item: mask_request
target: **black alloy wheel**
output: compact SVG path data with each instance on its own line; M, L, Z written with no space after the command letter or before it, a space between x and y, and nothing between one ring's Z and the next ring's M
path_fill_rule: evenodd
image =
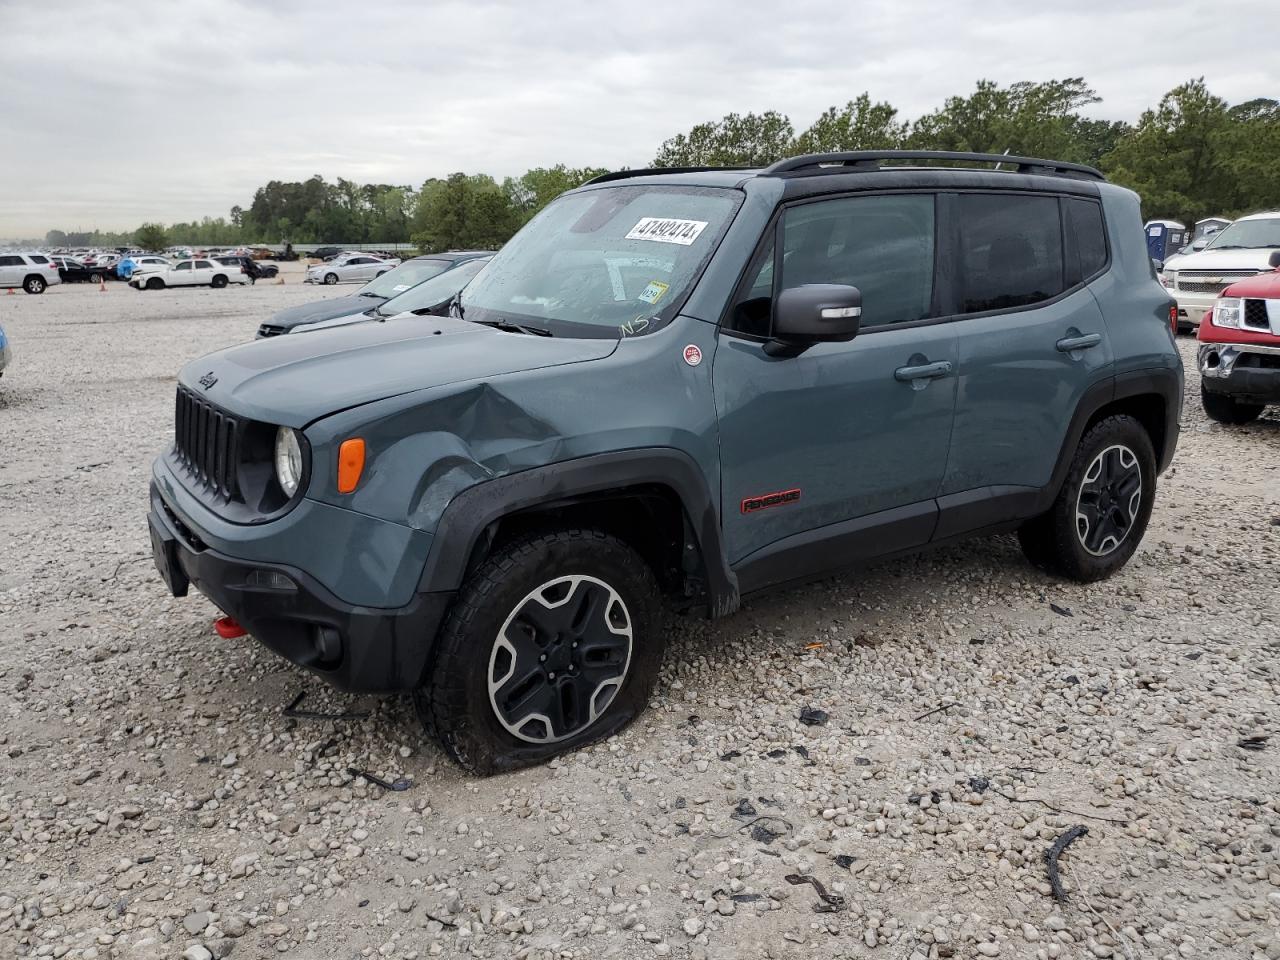
M1092 556L1103 557L1115 551L1129 534L1137 520L1142 502L1143 488L1141 467L1136 454L1127 446L1117 444L1108 447L1096 456L1086 471L1081 483L1076 504L1076 529L1081 544Z

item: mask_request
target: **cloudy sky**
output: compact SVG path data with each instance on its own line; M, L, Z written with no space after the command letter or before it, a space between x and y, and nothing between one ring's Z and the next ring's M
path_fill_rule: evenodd
M1104 98L1092 115L1131 121L1176 83L1204 74L1212 91L1232 102L1280 94L1280 5L1271 0L1080 1L1056 6L988 0L872 0L843 4L822 0L708 2L648 0L644 3L469 0L462 2L374 2L319 0L90 3L0 1L0 237L41 237L47 229L131 229L140 223L225 215L268 179L337 178L411 184L459 170L503 176L546 164L637 166L649 161L663 138L732 111L780 110L801 130L824 108L867 91L912 119L983 78L1004 82L1084 76Z

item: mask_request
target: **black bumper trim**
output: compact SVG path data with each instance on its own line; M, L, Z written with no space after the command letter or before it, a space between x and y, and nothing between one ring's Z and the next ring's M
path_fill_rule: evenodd
M436 636L455 592L421 592L402 608L380 608L345 604L307 573L291 566L236 559L208 548L177 520L153 485L149 517L155 565L174 596L185 596L189 582L225 613L240 623L255 639L280 656L315 673L336 688L347 692L378 693L407 691L420 687L429 666ZM256 572L285 574L297 585L294 591L249 584L249 574Z

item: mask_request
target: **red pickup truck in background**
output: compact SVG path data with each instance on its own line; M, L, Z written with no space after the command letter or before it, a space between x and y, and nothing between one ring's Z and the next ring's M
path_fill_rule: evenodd
M1225 289L1198 330L1198 364L1201 375L1202 402L1208 416L1223 424L1244 424L1256 419L1267 405L1280 404L1280 269L1236 282Z

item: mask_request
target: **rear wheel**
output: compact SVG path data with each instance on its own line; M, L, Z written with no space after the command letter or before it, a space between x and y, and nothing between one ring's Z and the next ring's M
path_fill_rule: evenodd
M1230 396L1207 391L1201 386L1202 407L1209 417L1219 423L1231 425L1240 425L1248 423L1258 418L1264 410L1264 405L1239 402Z
M326 285L335 285L338 281L338 276L334 273L330 272L325 274L323 283Z
M1049 511L1023 525L1017 533L1024 553L1030 561L1052 573L1083 583L1108 578L1125 564L1137 548L1147 526L1154 501L1156 469L1154 449L1144 427L1132 417L1118 414L1098 422L1081 439L1066 479Z
M37 295L43 293L47 286L46 280L39 276L28 276L23 283L23 288L27 294Z
M218 289L226 287L228 283L227 277L223 275L215 275L211 281L211 287Z
M100 284L103 279L102 275L97 273L92 273L89 278L90 282L94 284Z
M517 541L492 555L465 584L439 636L435 663L423 686L413 695L420 719L456 761L471 772L486 775L542 761L618 732L644 708L661 664L663 645L657 584L647 564L623 542L598 530L569 529Z

